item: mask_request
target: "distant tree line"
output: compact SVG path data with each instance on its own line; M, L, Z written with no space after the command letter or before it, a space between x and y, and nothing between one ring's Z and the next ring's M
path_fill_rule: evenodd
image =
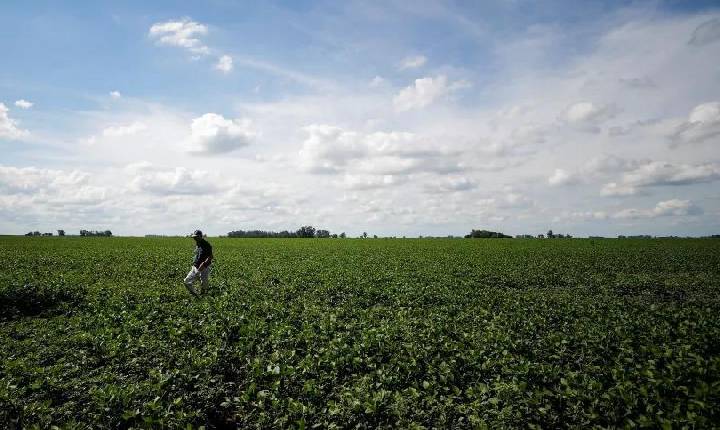
M82 229L84 230L80 230L80 236L97 236L108 237L112 236L112 232L109 230L102 231L86 230Z
M551 239L558 238L562 239L563 238L571 238L573 237L569 234L557 234L552 232L554 231L550 230L547 233L547 234L546 238Z
M573 236L569 234L557 234L550 230L545 234L539 234L536 236L528 234L522 234L514 236L519 239L535 239L533 238L544 239L546 238L551 239L556 239L573 238Z
M80 230L80 236L97 236L108 237L112 236L112 232L110 230L100 231L94 231L84 230ZM25 234L25 236L53 236L53 233L50 232L42 233L38 231L33 231ZM61 229L57 229L57 235L62 237L66 235L65 230Z
M53 233L49 232L42 233L38 231L33 231L25 234L25 236L53 236Z
M284 230L279 232L259 230L242 230L232 231L227 234L228 237L239 238L346 238L346 234L343 232L340 234L331 234L329 230L321 229L316 229L312 226L303 226L295 231L290 231Z
M473 229L470 234L466 235L465 234L465 238L512 238L512 237L499 232L495 232L486 230L477 230Z

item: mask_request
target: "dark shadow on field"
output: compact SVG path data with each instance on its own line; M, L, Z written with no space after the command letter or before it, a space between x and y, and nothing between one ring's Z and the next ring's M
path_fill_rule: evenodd
M0 321L8 321L29 316L46 316L55 315L76 307L85 301L87 291L84 286L70 285L61 281L44 284L30 283L14 283L0 288Z

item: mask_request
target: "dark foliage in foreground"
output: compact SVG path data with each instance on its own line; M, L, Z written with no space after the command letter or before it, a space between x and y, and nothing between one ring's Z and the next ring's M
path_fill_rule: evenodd
M30 315L34 315L66 309L72 309L80 304L84 299L86 292L83 286L69 285L61 279L59 280L50 280L44 284L34 283L22 283L12 282L0 287L0 321Z

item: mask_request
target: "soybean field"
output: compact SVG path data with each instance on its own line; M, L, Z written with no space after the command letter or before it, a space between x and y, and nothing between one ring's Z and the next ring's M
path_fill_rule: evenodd
M193 240L185 238L4 237L0 239L0 428L325 428L720 428L720 241L708 239L566 239L552 240L488 239L247 239L209 238L215 253L210 289L197 299L181 284L192 262Z

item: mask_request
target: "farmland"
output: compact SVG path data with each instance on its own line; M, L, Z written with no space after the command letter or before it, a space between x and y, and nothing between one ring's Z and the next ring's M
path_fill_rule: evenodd
M69 428L185 427L378 428L618 427L703 428L720 425L720 241L693 239L662 240L282 239L210 239L216 254L211 291L194 300L182 285L195 246L189 238L36 238L0 237L4 268L0 273L0 427L62 426Z

